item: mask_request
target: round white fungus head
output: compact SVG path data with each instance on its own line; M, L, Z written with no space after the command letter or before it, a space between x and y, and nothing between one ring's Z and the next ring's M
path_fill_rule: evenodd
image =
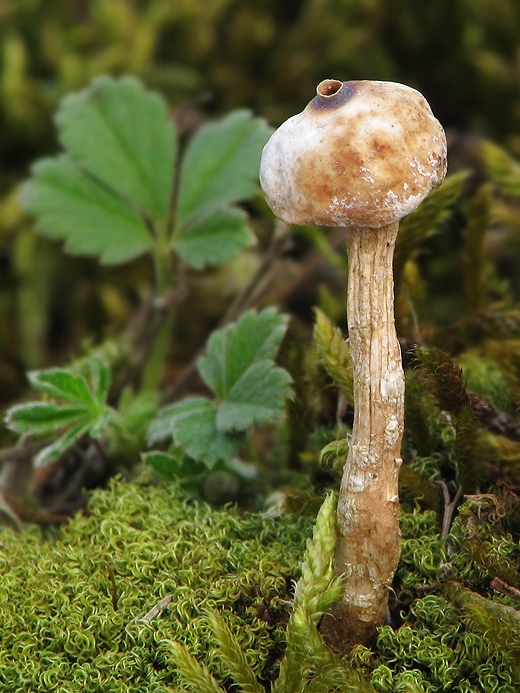
M422 95L410 87L390 82L325 80L318 85L316 96L301 113L289 119L274 132L263 151L260 170L260 182L268 203L275 214L289 224L358 227L382 227L399 220L417 208L430 191L443 181L446 171L446 140L444 131Z

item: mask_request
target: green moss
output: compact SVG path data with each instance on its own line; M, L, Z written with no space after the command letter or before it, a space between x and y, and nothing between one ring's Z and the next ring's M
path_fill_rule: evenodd
M386 662L381 664L372 673L372 682L377 691L388 693L404 690L429 692L448 691L455 693L470 693L500 691L504 693L512 693L518 689L510 668L492 645L464 618L456 607L441 596L431 594L415 601L410 610L407 623L394 631L389 625L380 629L377 645L378 656ZM405 681L411 688L404 686Z
M395 585L397 589L397 609L404 622L397 630L387 626L380 628L370 680L379 693L395 693L399 691L434 693L445 691L456 693L476 693L498 691L509 693L518 690L518 680L506 650L500 650L492 639L482 635L487 626L470 618L464 605L448 598L453 578L474 588L484 589L496 575L507 576L513 585L518 578L517 558L519 546L508 533L502 533L498 514L482 510L481 505L487 497L481 496L479 525L474 501L470 500L463 506L447 540L441 542L434 512L413 512L402 515L402 552ZM486 601L476 593L466 590L476 600ZM497 601L507 602L508 598L498 595ZM486 552L475 550L476 541Z
M485 354L474 351L468 351L458 358L468 383L468 390L483 397L495 408L514 416L516 412L516 406L513 394L506 378L496 362L486 357Z
M517 540L510 533L502 531L501 520L505 517L503 505L499 497L492 494L484 494L468 500L459 510L459 515L455 521L450 536L451 550L453 554L451 565L454 577L471 585L481 585L497 577L517 588L520 584L520 576L518 568L520 561L520 547Z
M42 532L33 527L19 536L4 530L0 552L0 691L139 691L158 690L158 685L175 683L172 641L184 642L195 656L203 657L207 649L207 625L203 617L204 608L224 612L259 676L278 652L283 639L291 581L299 577L298 562L303 554L309 519L266 519L252 515L238 516L236 510L215 511L206 505L191 503L178 496L171 486L143 487L115 481L109 490L92 494L89 517L77 515L62 531L55 541L42 541ZM173 601L161 616L151 621L139 620L167 594L173 594Z
M255 675L268 691L285 648L285 629L290 613L293 580L299 579L306 540L311 536L311 519L303 517L264 518L227 508L219 511L185 498L171 486L144 486L115 480L107 491L97 491L91 496L88 515L80 515L50 537L34 526L18 535L8 529L1 532L0 555L0 693L80 692L107 693L166 693L178 685L175 642L179 642L221 682L226 682L225 669L213 649L215 642L206 619L207 609L220 614L236 637ZM357 645L348 657L351 664L370 680L377 693L492 693L513 693L519 685L506 654L484 634L486 613L477 624L464 605L451 598L447 578L472 589L486 589L502 562L509 571L517 570L519 551L513 537L501 531L500 518L481 511L479 536L493 559L482 563L477 552L467 549L476 527L474 502L465 505L447 540L441 542L435 511L402 513L402 555L394 586L393 625L381 628L374 650ZM171 603L152 620L142 619L165 595L173 595ZM508 597L491 595L498 606L508 602Z

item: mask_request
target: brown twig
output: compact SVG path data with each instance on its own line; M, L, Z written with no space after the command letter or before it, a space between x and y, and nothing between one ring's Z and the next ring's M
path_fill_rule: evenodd
M171 602L173 598L173 594L168 594L163 598L148 612L144 616L140 618L133 619L134 622L138 620L143 621L149 621L153 620L159 616L168 606Z
M462 495L462 487L459 487L453 499L451 501L447 485L443 480L436 482L441 486L444 499L444 508L442 525L441 530L441 539L444 539L448 536L452 522L453 514Z
M26 436L22 436L18 442L14 446L0 450L0 462L14 462L23 460L29 457L32 457L44 447L47 443L40 441L30 441Z
M514 587L509 585L499 578L495 576L491 583L491 588L509 597L520 600L520 590Z

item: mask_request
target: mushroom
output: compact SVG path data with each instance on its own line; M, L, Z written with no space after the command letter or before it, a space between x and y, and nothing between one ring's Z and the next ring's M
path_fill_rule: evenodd
M440 185L446 173L446 137L424 97L414 89L397 83L374 81L342 81L327 79L318 84L316 96L301 113L285 121L273 134L263 150L259 178L268 203L275 214L288 224L346 227L349 270L347 297L348 333L353 368L355 413L351 440L339 494L335 573L343 578L342 596L322 622L322 631L337 651L345 651L350 644L370 641L385 618L389 592L400 554L398 477L404 420L404 378L400 347L395 329L393 283L393 254L400 219L415 210L432 189Z

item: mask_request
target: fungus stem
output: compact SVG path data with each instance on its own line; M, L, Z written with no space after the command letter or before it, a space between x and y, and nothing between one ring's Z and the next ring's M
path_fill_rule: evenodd
M404 378L400 348L395 328L393 284L393 256L398 227L397 222L379 229L367 228L347 229L347 243L349 270L347 305L350 347L353 367L355 414L351 443L342 481L338 505L338 538L335 557L335 573L343 577L344 585L342 596L324 620L322 628L336 650L345 651L350 643L369 642L385 618L389 591L399 558L400 546L398 476L404 415Z

